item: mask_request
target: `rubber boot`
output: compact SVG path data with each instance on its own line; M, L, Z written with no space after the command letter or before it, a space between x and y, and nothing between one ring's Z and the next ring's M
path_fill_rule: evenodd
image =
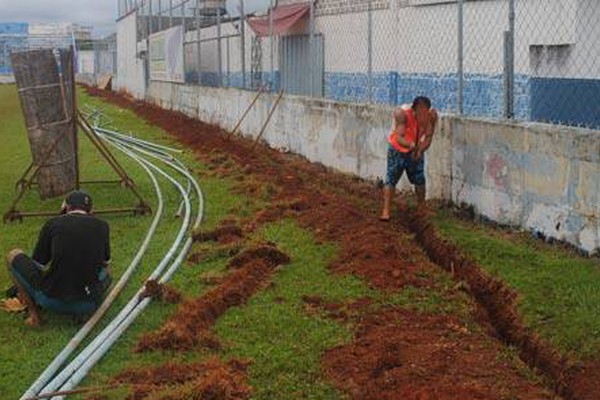
M390 217L390 207L393 195L393 188L390 186L386 185L383 189L383 207L382 212L379 218L382 221L389 221Z
M415 185L415 192L417 200L417 207L421 207L426 206L425 202L426 196L426 189L425 185Z

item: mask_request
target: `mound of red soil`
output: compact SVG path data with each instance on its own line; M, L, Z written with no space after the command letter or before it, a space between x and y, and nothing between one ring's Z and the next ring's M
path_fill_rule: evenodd
M204 363L186 364L169 363L156 367L124 371L113 379L113 383L124 384L131 384L133 389L128 398L137 400L146 399L168 399L172 400L203 399L240 400L249 398L251 394L251 389L247 382L247 363L235 360L225 363L213 357Z
M216 319L224 313L228 308L241 305L253 294L267 284L274 268L289 261L289 257L273 247L267 246L263 246L243 252L233 259L235 269L225 277L221 283L214 289L196 299L189 300L181 304L177 312L158 331L144 334L138 343L136 351L144 351L154 349L189 350L196 346L201 345L212 348L219 348L218 342L210 330Z
M367 316L358 326L355 339L352 343L327 350L323 361L326 375L341 389L350 393L353 399L453 400L460 399L548 399L555 398L552 394L527 380L507 361L497 356L502 350L500 344L489 341L484 335L472 332L453 316L425 315L398 309L389 309Z
M164 302L169 303L178 303L182 300L182 296L180 292L167 284L160 283L155 280L148 280L145 284L144 290L140 294L140 298L151 297Z
M193 240L199 242L203 242L210 241L217 242L221 244L226 244L237 241L243 238L243 233L240 227L233 225L226 225L208 232L204 232L200 231L193 234Z

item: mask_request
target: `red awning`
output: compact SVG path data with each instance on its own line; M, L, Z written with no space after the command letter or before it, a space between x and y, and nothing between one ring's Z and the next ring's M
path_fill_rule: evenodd
M289 29L306 15L310 9L310 3L300 3L296 4L284 5L276 7L272 10L273 14L273 34L276 35L283 33ZM258 36L268 36L270 32L270 17L268 15L263 17L256 17L248 18L248 22L251 27Z

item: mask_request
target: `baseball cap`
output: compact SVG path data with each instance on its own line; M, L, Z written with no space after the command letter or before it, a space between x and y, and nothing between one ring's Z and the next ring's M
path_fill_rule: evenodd
M90 195L85 192L80 190L77 190L70 193L65 200L66 205L75 208L81 209L87 212L91 211L92 207L92 199Z

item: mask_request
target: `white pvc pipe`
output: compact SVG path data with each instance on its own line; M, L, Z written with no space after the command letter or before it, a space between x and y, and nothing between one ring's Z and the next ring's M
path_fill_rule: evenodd
M160 187L153 173L142 163L138 161L141 166L148 174L153 183L158 202L158 206L153 220L147 232L146 236L134 258L117 283L106 297L101 305L91 318L84 324L63 349L52 361L31 386L26 390L20 399L25 399L36 395L55 374L62 364L66 361L73 351L77 348L107 310L126 284L129 278L139 263L147 248L154 234L160 219L162 215L164 206L162 194Z
M138 302L138 296L143 291L142 287L138 292L105 329L73 360L53 379L43 388L43 392L52 392L57 390L69 376L75 372L85 361L90 351L104 341L104 336L109 334L112 329L116 329L121 319L134 309ZM190 209L189 200L187 200L185 216L180 230L172 246L148 279L156 279L168 263L179 246L189 226L191 210ZM128 150L121 148L126 154L137 161L138 160L162 175L173 183L185 198L185 192L182 186L176 181L162 170ZM120 145L115 145L120 148Z

